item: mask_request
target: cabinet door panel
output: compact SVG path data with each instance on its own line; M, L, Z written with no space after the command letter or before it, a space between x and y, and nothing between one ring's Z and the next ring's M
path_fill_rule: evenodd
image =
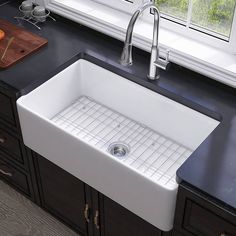
M0 128L0 154L2 153L6 153L10 159L12 161L16 162L22 166L23 168L25 167L24 165L26 161L23 144L14 136L12 135L8 132L3 129Z
M30 185L31 187L30 177L29 175L20 171L8 163L0 159L0 179L3 178L6 182L15 187L28 196L31 197L31 190ZM1 155L0 157L1 159Z
M102 217L101 216L102 224L101 223L102 230L102 236L159 236L164 235L160 230L153 226L134 214L118 204L110 199L106 197L103 197L103 199L101 203L101 207L103 208Z
M75 229L84 234L87 234L87 228L84 216L85 200L85 188L84 183L62 169L45 159L46 158L38 157L38 165L39 175L41 186L42 203L44 208L45 208L68 224Z
M176 211L175 216L175 221L174 226L181 234L189 236L211 236L215 235L236 236L236 215L233 209L224 209L225 206L217 202L209 196L201 192L199 192L195 189L184 183L181 183L178 194Z
M1 92L0 94L0 119L3 119L8 122L14 125L15 125L14 115L13 112L10 98L9 98L3 94Z

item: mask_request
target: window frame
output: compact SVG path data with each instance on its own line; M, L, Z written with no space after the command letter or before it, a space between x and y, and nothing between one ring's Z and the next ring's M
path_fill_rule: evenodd
M163 13L161 13L161 27L181 35L185 37L190 38L207 45L217 48L221 50L229 53L236 54L236 6L234 10L234 15L231 29L231 33L228 40L224 37L220 37L220 34L214 33L215 32L210 32L210 30L206 30L202 27L201 27L190 25L181 24L182 21L173 17L166 15ZM150 16L149 12L147 12L143 17L144 21L152 22L154 17Z
M131 13L138 8L144 1L145 0L92 0L95 2L100 3L113 8L129 14L133 14Z

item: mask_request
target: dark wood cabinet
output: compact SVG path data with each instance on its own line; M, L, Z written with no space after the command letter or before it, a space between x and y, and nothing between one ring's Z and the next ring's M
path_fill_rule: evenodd
M174 229L171 235L172 236L184 236L184 235L180 233L175 230Z
M178 195L176 212L175 219L175 227L182 235L191 236L236 236L236 212L233 212L232 209L230 210L225 209L226 207L217 202L209 196L199 192L191 187L183 183L179 189Z
M23 168L28 168L27 157L25 152L25 148L22 142L16 137L8 131L3 128L0 127L0 155L6 157L7 160L8 158L10 162L13 162L17 164Z
M0 126L4 126L3 127L13 131L15 135L19 138L21 138L21 133L18 116L17 112L16 101L19 95L19 92L11 87L8 86L0 81Z
M85 189L85 185L84 183L65 171L42 157L38 156L36 158L37 174L39 185L42 204L42 207L50 212L54 215L59 218L70 226L77 231L83 234L83 235L87 235L87 229L86 220L84 216L85 212L90 210L86 208Z
M15 124L14 112L13 111L11 98L0 92L0 121L1 119L6 121L7 122L11 123L12 125L16 125Z
M39 202L39 198L37 190L37 186L36 182L35 173L32 160L31 153L28 148L24 146L22 138L21 133L16 106L17 91L7 86L0 83L0 179L4 181L19 191L23 194L28 198L36 202Z

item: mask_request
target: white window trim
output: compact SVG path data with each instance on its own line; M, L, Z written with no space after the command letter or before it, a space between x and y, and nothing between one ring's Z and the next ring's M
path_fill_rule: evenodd
M170 50L169 59L173 62L200 73L230 86L236 88L236 55L222 51L176 33L161 26L160 31L160 43L161 55L164 55L165 50ZM126 28L130 19L130 15L126 13L90 0L43 0L47 8L56 13L65 17L94 29L108 35L123 41L125 37ZM134 45L146 51L150 51L152 32L152 25L149 21L139 20L136 25L134 31L134 37L133 41Z
M133 11L133 9L136 9L142 4L143 0L93 0L93 1L104 4L105 5L121 11L129 13Z
M222 38L219 34L212 32L211 32L200 27L192 25L186 26L174 23L168 20L163 20L162 23L162 27L168 29L181 35L198 41L213 47L215 47L230 53L236 54L236 27L232 27L230 37L228 41L227 41L227 37L222 36ZM236 22L236 14L234 14L234 17L233 22ZM150 22L150 19L147 20ZM224 37L226 40L223 40ZM214 35L215 37L211 36Z

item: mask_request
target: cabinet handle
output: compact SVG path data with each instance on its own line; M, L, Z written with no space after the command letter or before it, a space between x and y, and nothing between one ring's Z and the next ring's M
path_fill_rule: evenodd
M9 172L5 172L4 170L0 169L0 173L7 176L12 177L13 175L13 174Z
M94 223L97 229L99 229L100 228L99 223L99 212L100 211L96 210L94 219Z
M6 140L4 139L6 138L0 137L0 144L4 144Z
M87 204L85 205L84 216L85 218L87 223L91 222L90 221L89 216L89 205Z

